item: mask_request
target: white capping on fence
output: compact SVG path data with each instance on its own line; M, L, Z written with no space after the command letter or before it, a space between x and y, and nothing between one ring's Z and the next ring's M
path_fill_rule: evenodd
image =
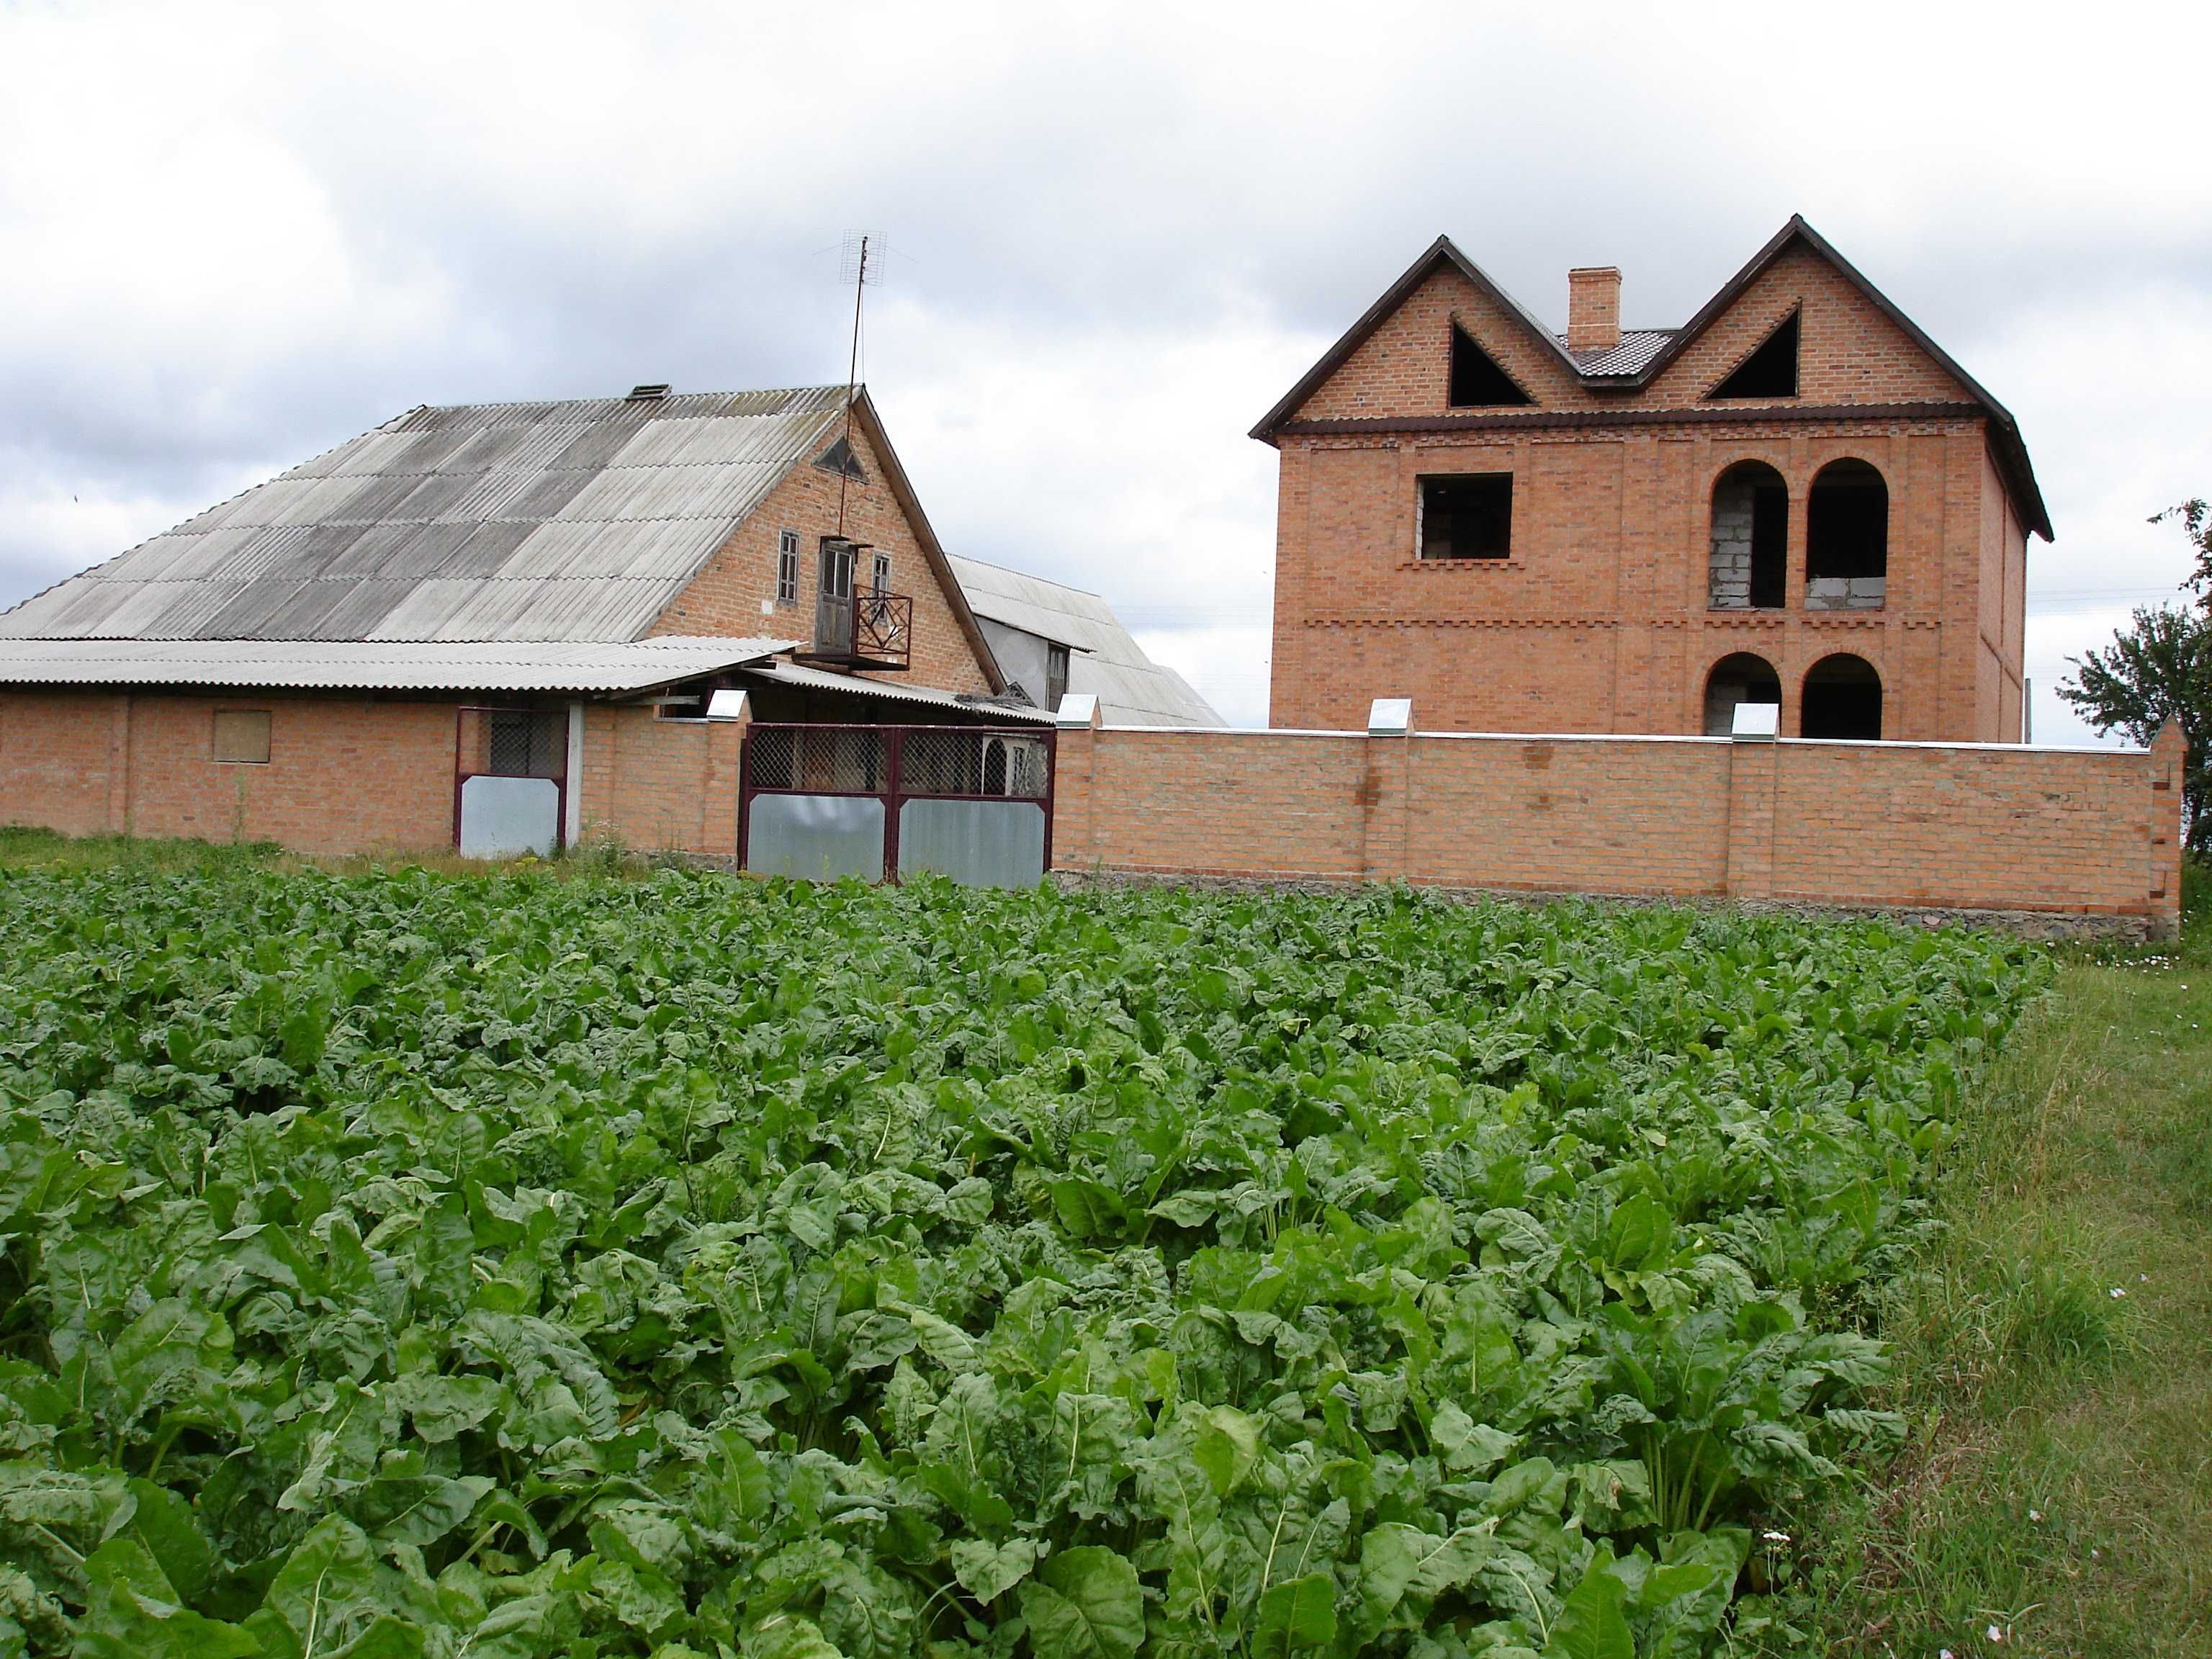
M1054 715L1055 724L1061 728L1091 728L1097 725L1098 699L1095 693L1067 693L1063 695Z
M1411 734L1413 701L1409 698L1378 698L1372 701L1368 722L1368 733L1371 736L1403 736Z
M1741 702L1734 707L1731 735L1734 740L1743 742L1773 742L1778 738L1780 707L1778 703Z
M705 717L710 720L742 720L749 717L748 692L743 690L721 689L713 691L708 701Z

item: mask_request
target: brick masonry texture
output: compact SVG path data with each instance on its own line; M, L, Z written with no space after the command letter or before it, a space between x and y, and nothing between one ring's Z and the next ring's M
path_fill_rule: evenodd
M1376 429L1281 434L1270 724L1296 728L1352 726L1376 696L1413 696L1431 730L1641 733L1701 732L1706 677L1723 657L1744 650L1765 657L1782 679L1784 733L1798 733L1804 674L1824 655L1846 651L1871 663L1884 683L1883 736L1923 741L2015 742L2020 732L2026 530L1989 455L1986 425L1960 385L1825 260L1802 246L1781 257L1703 337L1640 392L1587 388L1455 271L1432 275L1313 393L1297 420L1372 421ZM1821 466L1842 458L1867 461L1882 475L1890 499L1887 576L1878 607L1863 591L1835 610L1808 591L1808 494ZM1714 486L1730 465L1754 459L1775 466L1789 489L1786 604L1771 611L1712 607ZM1632 409L1650 423L1563 428L1502 422L1443 432L1389 430L1391 422L1448 416L1449 341L1455 321L1537 400L1534 416ZM1513 475L1512 557L1503 561L1418 561L1418 479L1455 472ZM1781 419L1756 402L1714 404L1705 394L1795 309L1801 316L1800 408L1867 404L1867 416Z
M1398 879L1445 887L1899 908L2021 912L2138 919L2149 932L2171 933L2179 919L2179 738L2171 726L2148 752L1675 738L1427 736L1373 738L1350 732L1175 733L1124 729L1062 732L1056 786L1055 871L1287 880Z

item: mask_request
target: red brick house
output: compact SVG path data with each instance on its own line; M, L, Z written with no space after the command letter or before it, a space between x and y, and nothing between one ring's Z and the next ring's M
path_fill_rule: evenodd
M1253 429L1280 453L1271 723L1294 728L1356 727L1376 695L1408 696L1429 730L1675 734L1727 731L1737 702L1779 702L1784 735L2013 742L2021 739L2026 541L2051 530L2016 423L1999 403L1808 224L1795 217L1687 323L1678 329L1623 330L1618 270L1571 271L1568 330L1554 335L1443 237L1435 242Z
M718 694L743 690L752 717L770 721L1049 725L1047 715L1018 705L866 394L836 387L687 396L647 386L624 398L416 409L0 615L0 821L84 832L273 840L315 852L569 844L596 830L635 845L726 854L736 850L739 723L713 718Z

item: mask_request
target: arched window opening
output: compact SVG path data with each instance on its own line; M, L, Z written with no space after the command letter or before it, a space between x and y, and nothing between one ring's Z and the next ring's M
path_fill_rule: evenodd
M1888 502L1887 486L1877 469L1860 459L1841 459L1828 464L1814 478L1808 499L1806 607L1810 610L1881 609L1886 599Z
M1779 609L1786 603L1788 489L1780 473L1765 462L1744 461L1728 468L1717 481L1712 493L1708 606L1717 610Z
M1534 400L1455 320L1451 326L1448 403L1452 409L1529 405Z
M1754 653L1739 653L1724 657L1713 665L1707 678L1705 697L1704 729L1706 736L1729 736L1734 729L1735 707L1742 703L1780 704L1781 689L1778 672L1765 659Z
M1880 677L1873 665L1856 655L1840 653L1820 659L1807 674L1802 689L1801 728L1805 738L1855 740L1879 740L1882 737L1883 692Z

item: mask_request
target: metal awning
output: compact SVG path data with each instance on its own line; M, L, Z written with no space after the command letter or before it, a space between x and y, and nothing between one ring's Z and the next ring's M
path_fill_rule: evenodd
M633 692L733 670L793 647L797 641L765 638L663 636L629 641L399 642L320 641L0 640L0 685L183 686L356 690L506 692L538 691Z
M851 694L1048 727L1054 724L1050 714L1035 708L931 688L904 684L894 685L855 676L807 667L785 661L745 665L739 671L750 678L799 690Z

